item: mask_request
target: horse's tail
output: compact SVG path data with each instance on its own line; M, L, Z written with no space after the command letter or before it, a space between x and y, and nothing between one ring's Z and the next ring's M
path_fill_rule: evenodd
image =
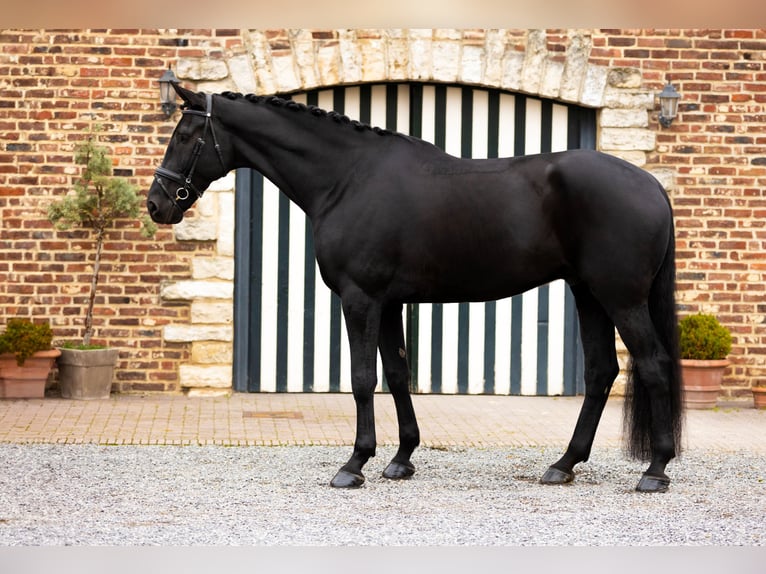
M670 358L670 365L664 365L668 376L671 426L677 455L680 451L680 442L682 433L683 409L680 370L677 316L675 300L676 269L675 262L675 237L673 219L671 210L669 239L664 259L652 285L649 298L649 311L655 330L665 350ZM629 381L626 387L625 408L625 422L627 439L626 448L628 455L641 460L649 460L651 456L650 436L652 419L650 398L645 385L638 380L639 375L636 371L632 359L629 365Z

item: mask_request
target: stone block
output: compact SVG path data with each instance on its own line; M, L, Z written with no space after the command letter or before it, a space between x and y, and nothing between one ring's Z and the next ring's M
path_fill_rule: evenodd
M229 76L229 70L225 61L206 58L179 58L176 67L176 72L179 78L195 81L214 81L221 80Z
M316 58L316 63L319 77L322 85L329 86L335 85L340 83L339 75L340 63L340 50L338 42L321 46L317 51Z
M642 109L631 109L627 108L623 109L606 108L601 111L599 124L603 127L641 128L649 126L649 116L646 110Z
M606 153L622 159L639 167L643 167L647 162L647 154L643 151L635 151L627 150L623 151L611 150Z
M460 71L461 77L461 82L469 84L480 84L484 75L485 52L483 46L464 46L462 52L462 59Z
M233 299L233 282L213 281L185 280L165 284L161 286L160 293L161 299L165 301L190 301L198 298L213 299Z
M181 241L211 241L217 239L218 235L218 230L216 220L197 218L191 219L187 218L173 227L176 240Z
M432 30L410 30L409 53L409 61L410 77L413 81L422 80L428 80L432 79L432 65L433 57Z
M409 67L409 45L406 37L403 31L399 30L389 30L385 32L388 38L387 45L387 56L386 60L387 70L387 79L392 80L407 80Z
M235 190L235 182L236 180L235 175L236 171L231 171L224 176L211 182L208 191L213 192L227 192Z
M456 82L458 78L460 58L460 51L461 47L459 42L447 40L433 41L433 53L432 72L434 80L446 82Z
M362 81L367 82L372 82L381 81L386 79L386 56L385 43L380 39L365 39L358 42L361 59L362 75Z
M502 66L502 79L501 88L509 90L519 90L521 86L521 75L524 62L524 53L516 51L512 49L508 49L503 59Z
M253 63L248 55L239 55L229 59L228 64L232 79L237 87L237 91L244 94L255 93L257 90L257 84L255 76Z
M615 88L632 89L640 88L642 83L642 78L641 71L636 68L610 68L608 75L608 85Z
M625 150L648 151L654 150L656 143L656 137L654 132L647 129L633 128L604 128L601 130L600 149L607 151L610 150Z
M592 45L591 38L579 33L575 33L570 36L570 40L566 55L559 96L562 100L572 102L579 102L583 84L584 84L588 65L588 59Z
M232 365L180 365L179 372L180 386L187 388L231 388L232 384Z
M600 107L603 105L605 89L607 84L608 68L602 66L592 65L588 65L586 71L585 77L580 97L580 103L587 106Z
M603 105L608 108L629 108L650 110L654 108L655 102L655 95L651 92L620 89L608 86L605 90Z
M295 55L295 61L302 84L305 89L311 88L319 85L319 76L316 64L312 34L310 30L304 29L298 29L291 31L293 51Z
M218 218L217 253L219 256L230 257L234 257L235 245L235 195L232 191L227 193L223 193L218 196L218 209L219 220Z
M166 325L163 329L163 335L166 342L188 343L198 341L233 341L233 330L231 326L214 326L192 325Z
M198 324L229 325L233 323L233 301L194 301L191 306L191 320L192 324Z
M234 260L229 257L194 257L192 260L192 279L210 279L212 278L230 280L234 280Z
M286 92L297 90L303 87L296 71L296 66L295 59L292 53L287 53L289 54L272 57L272 66L274 75L276 82L277 91Z
M675 187L675 172L673 169L665 168L655 168L648 171L656 178L665 189L669 193L673 191Z
M548 59L545 65L544 72L540 89L539 95L550 98L557 98L559 94L564 68L564 63L559 61L555 61Z
M484 70L484 77L483 84L491 86L497 86L501 84L503 66L502 66L503 56L505 52L505 33L500 30L488 30L486 34Z
M340 77L342 82L347 83L356 83L362 81L362 59L359 46L353 30L341 30L339 33L339 38L341 69Z
M258 93L265 94L271 94L276 92L276 85L271 66L271 55L268 41L265 35L262 31L254 31L250 33L250 41L252 49L251 55L255 72L255 76L258 84Z
M541 30L530 30L527 35L527 45L522 68L520 89L525 92L532 94L539 94L542 76L547 53L546 39L545 32Z
M192 362L199 364L209 365L231 364L233 355L233 348L231 343L225 342L197 341L192 344Z

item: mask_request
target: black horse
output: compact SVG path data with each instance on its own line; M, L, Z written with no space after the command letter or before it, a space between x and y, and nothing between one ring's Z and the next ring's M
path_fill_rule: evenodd
M618 330L632 357L625 412L628 454L651 463L636 487L641 491L665 491L669 485L665 465L675 456L681 433L682 408L680 396L675 300L675 246L672 210L664 189L652 176L625 161L593 151L581 150L512 158L472 160L454 158L421 139L366 126L341 115L276 97L198 94L176 86L185 107L148 194L147 209L156 223L176 224L210 184L234 168L256 168L304 211L312 222L316 256L323 280L341 299L350 344L352 389L358 415L354 452L330 482L335 487L357 487L365 481L361 469L376 450L373 397L377 379L376 352L380 352L383 368L397 410L400 446L382 475L390 479L407 478L415 472L410 458L420 438L409 390L402 317L402 303L482 301L504 298L562 277L570 285L577 305L585 358L586 395L572 438L563 456L545 472L540 482L559 485L574 479L574 466L589 457L597 426L618 370L614 328Z

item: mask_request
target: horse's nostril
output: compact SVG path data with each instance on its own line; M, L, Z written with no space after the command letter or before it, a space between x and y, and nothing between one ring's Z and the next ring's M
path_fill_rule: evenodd
M152 201L148 199L147 204L147 210L152 217L153 219L156 213L157 213L158 209L157 205Z

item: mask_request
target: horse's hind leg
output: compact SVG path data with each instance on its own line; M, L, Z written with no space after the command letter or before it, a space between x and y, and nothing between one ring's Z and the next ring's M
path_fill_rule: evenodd
M615 347L615 337L614 324L601 305L593 296L587 286L581 284L572 288L575 295L580 323L580 330L584 353L585 381L586 389L585 396L572 438L564 455L545 472L541 480L542 484L562 484L572 481L574 477L574 465L588 460L599 422L613 383L619 371Z
M670 480L664 472L667 464L676 454L675 434L673 427L673 416L671 382L673 374L673 361L661 341L646 304L615 313L615 322L623 340L631 355L631 382L634 394L632 411L626 414L631 425L631 452L636 456L651 459L650 465L637 485L637 490L647 492L661 492L667 490Z
M415 467L410 461L410 457L419 443L419 431L409 390L409 370L406 358L404 337L401 313L402 308L401 304L392 304L384 307L381 319L379 346L382 362L388 385L395 403L399 428L400 445L398 451L383 473L384 477L394 479L408 478L414 473Z

